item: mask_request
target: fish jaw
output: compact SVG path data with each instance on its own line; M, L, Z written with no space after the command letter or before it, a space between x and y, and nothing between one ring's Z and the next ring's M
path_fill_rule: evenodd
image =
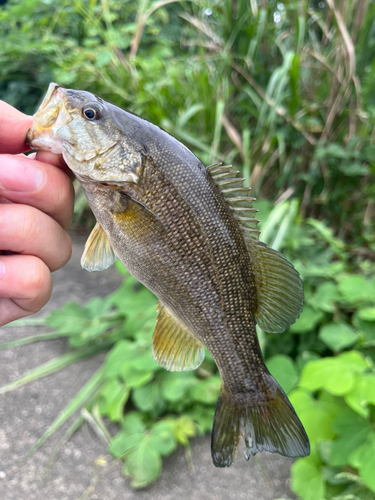
M66 89L55 83L51 83L46 95L34 117L34 122L27 134L26 142L32 149L43 150L62 155L67 164L81 182L93 181L121 186L125 184L138 184L142 165L142 154L133 147L127 145L123 138L123 133L112 118L113 113L126 113L120 109L89 92ZM101 119L89 121L85 119L84 106L99 108Z
M49 151L56 154L63 154L62 140L58 136L58 132L63 126L68 124L72 119L70 114L65 105L66 98L64 89L56 83L50 83L47 93L34 117L34 122L27 133L26 142L32 149L43 150Z

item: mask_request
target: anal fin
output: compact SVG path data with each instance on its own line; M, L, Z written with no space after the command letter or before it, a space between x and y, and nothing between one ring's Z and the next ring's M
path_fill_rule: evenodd
M185 326L172 316L166 308L159 302L157 322L152 339L152 353L155 360L162 367L170 371L186 371L196 369L202 362L204 358L204 348L203 343L192 334Z
M98 271L106 269L112 265L117 259L107 235L99 223L96 224L89 237L85 245L85 249L81 259L81 264L83 268L89 271Z

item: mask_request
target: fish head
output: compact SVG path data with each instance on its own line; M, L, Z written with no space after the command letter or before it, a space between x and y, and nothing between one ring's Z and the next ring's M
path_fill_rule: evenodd
M137 183L143 159L141 147L124 128L120 115L125 112L119 108L89 92L66 89L55 83L51 83L46 95L34 117L34 123L28 132L26 141L32 149L44 150L63 155L65 161L79 179L119 185L126 183Z

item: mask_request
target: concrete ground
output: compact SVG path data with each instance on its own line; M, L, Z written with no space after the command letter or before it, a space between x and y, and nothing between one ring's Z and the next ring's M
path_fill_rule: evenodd
M216 469L211 462L209 437L195 439L192 444L192 467L188 467L183 447L163 461L163 471L161 477L148 488L137 491L131 489L128 479L122 474L120 461L113 460L107 452L106 447L86 425L82 426L63 448L47 474L45 470L51 453L63 432L51 437L37 453L23 466L22 459L69 401L99 367L104 357L100 355L93 358L74 364L59 372L4 395L0 396L0 500L168 500L183 499L200 500L259 500L296 499L290 490L290 467L293 460L263 452L248 462L239 455L234 465L227 469ZM54 292L51 300L39 314L43 314L73 300L81 304L96 295L104 296L114 290L121 281L114 268L98 273L89 273L81 269L79 263L86 237L75 237L72 260L62 269L54 273ZM63 353L65 349L65 340L53 340L0 351L0 387L17 378L32 368ZM41 327L2 327L0 331L0 343L42 332Z

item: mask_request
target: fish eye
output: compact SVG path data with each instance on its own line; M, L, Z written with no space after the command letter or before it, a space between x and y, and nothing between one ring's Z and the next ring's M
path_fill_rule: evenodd
M97 105L93 104L89 104L85 106L84 107L82 111L85 118L91 121L100 119L101 117L101 111Z

